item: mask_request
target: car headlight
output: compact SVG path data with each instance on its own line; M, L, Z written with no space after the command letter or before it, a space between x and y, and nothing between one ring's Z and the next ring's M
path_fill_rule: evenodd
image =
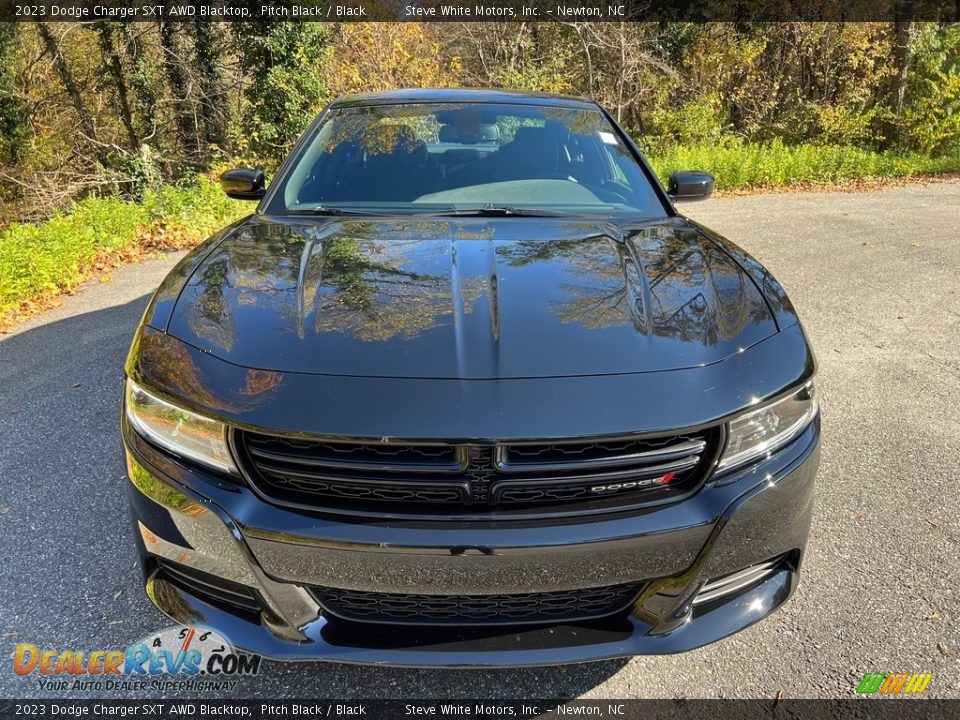
M125 390L125 406L126 416L136 431L149 440L177 455L219 470L237 473L237 469L230 453L226 438L226 427L221 423L186 410L156 396L128 378Z
M809 383L796 393L779 401L745 414L729 422L727 443L719 463L719 469L726 469L746 463L779 448L798 436L810 424L819 410L813 383Z

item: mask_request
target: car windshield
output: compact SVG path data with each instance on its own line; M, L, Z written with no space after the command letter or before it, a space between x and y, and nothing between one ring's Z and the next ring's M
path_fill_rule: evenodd
M471 103L421 103L340 108L328 112L273 189L267 211L273 213L356 213L545 214L626 214L663 218L667 213L643 168L604 115L598 110L564 107Z

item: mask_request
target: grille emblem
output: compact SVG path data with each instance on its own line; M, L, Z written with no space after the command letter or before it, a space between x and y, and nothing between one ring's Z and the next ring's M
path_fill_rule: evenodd
M594 493L608 493L657 485L663 485L667 484L673 480L676 473L670 472L660 477L604 485L592 486L589 490Z

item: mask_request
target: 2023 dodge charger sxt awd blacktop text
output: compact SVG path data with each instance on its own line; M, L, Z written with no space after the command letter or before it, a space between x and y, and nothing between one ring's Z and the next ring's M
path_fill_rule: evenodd
M146 311L129 355L122 427L137 540L150 599L175 621L211 625L244 649L279 658L419 665L526 665L688 650L740 630L777 609L795 588L808 534L820 434L812 354L792 306L777 281L739 247L676 213L672 201L709 195L714 181L704 173L678 173L665 193L632 142L602 109L585 100L500 91L395 91L337 100L310 127L266 190L262 171L232 170L222 178L228 195L259 200L256 211L191 252L163 282Z

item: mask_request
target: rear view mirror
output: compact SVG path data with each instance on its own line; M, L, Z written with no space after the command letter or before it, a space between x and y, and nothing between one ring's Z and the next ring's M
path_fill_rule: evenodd
M222 174L220 179L222 188L228 197L243 200L260 200L265 194L265 178L264 171L260 169L237 168L226 171Z
M698 171L683 171L675 173L670 176L668 193L674 202L703 200L708 198L713 193L715 186L715 178L709 173Z

